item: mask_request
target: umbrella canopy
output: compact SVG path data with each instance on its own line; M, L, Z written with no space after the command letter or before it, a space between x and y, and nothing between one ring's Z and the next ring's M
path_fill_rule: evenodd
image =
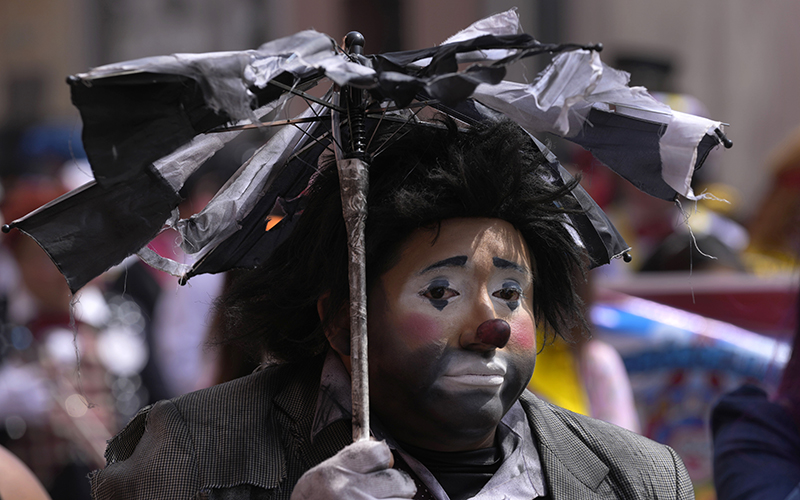
M693 173L722 138L722 123L676 112L650 97L644 89L627 87L627 74L609 68L600 61L597 46L543 44L522 32L514 10L479 21L439 46L421 50L372 55L346 53L327 35L308 30L246 51L160 56L104 66L69 78L73 101L83 118L83 143L96 180L5 226L18 228L36 239L63 272L73 292L131 254L138 253L147 262L180 277L182 282L197 274L259 265L285 237L302 211L303 194L315 170L318 157L341 142L336 124L347 120L333 90L322 98L311 97L306 91L321 84L366 91L366 125L373 128L385 120L402 120L413 126L424 124L420 108L431 107L469 124L506 115L533 134L551 132L590 149L598 159L643 190L662 199L695 198L689 185ZM247 160L200 213L180 220L176 209L181 200L179 192L190 175L234 137L276 110L283 109L292 97L309 101L309 109L293 119L267 125L285 125ZM572 195L586 213L569 216L577 238L588 249L593 265L601 265L629 249L600 209L580 187ZM502 81L507 67L521 58L543 53L558 54L532 85ZM146 246L166 226L181 232L183 250L198 257L192 267L159 256ZM555 183L565 182L569 175L550 152L536 141L549 160ZM277 207L287 216L267 232L267 218Z

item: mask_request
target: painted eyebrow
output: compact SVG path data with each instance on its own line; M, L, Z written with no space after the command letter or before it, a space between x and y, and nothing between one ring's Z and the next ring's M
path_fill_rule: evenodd
M464 267L468 259L467 256L462 255L448 258L434 263L424 269L417 274L422 275L432 270L444 267Z
M511 269L516 271L529 277L531 274L530 270L514 262L504 259L497 257L493 257L493 262L494 266L500 269Z

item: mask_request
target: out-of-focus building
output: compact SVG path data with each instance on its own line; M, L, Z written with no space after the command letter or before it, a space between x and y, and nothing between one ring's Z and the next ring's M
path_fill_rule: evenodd
M54 116L61 117L71 115L68 87L64 84L64 77L88 64L85 36L86 25L84 12L85 0L10 0L0 3L0 123L28 123Z
M0 124L23 123L41 119L75 118L63 77L96 65L157 54L253 48L268 40L310 28L338 37L355 28L367 35L367 52L419 48L437 43L479 18L517 4L524 28L542 41L602 42L605 47L603 58L610 63L625 55L669 61L672 65L671 90L691 94L707 105L711 116L733 124L729 132L737 146L715 173L716 181L728 183L741 193L741 203L732 212L741 219L749 216L768 184L760 169L769 150L800 121L800 100L791 98L800 81L800 66L792 63L794 50L800 43L800 34L791 23L800 16L800 4L791 0L773 0L767 8L757 3L727 0L711 0L698 4L689 0L664 1L612 0L545 0L517 2L506 0L15 0L3 0L0 11ZM542 62L529 62L529 78Z
M66 76L106 63L177 52L203 52L254 48L267 41L305 29L315 29L337 38L356 28L366 35L368 52L389 51L433 45L485 15L512 7L514 2L476 0L428 2L420 0L24 0L4 0L0 8L0 124L13 124L75 117L64 80ZM523 4L519 10L526 26L535 23L537 8Z

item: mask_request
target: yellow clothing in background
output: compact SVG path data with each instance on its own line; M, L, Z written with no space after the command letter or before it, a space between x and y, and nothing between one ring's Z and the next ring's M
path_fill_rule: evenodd
M528 387L533 393L554 404L580 414L589 416L591 415L588 396L581 378L580 368L572 346L558 336L553 344L549 344L537 355L534 373ZM542 345L543 337L540 331L537 335L537 345Z

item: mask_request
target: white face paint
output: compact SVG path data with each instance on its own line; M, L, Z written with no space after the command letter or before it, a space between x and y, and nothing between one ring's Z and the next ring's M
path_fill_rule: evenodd
M429 229L419 229L405 242L398 263L384 274L370 292L368 305L371 409L396 439L424 449L455 451L491 446L498 423L526 386L533 372L536 349L532 298L533 280L530 252L520 233L509 223L501 220L472 218L443 220L439 234ZM476 337L476 330L484 321L502 319L511 326L509 342L501 348L485 343Z

